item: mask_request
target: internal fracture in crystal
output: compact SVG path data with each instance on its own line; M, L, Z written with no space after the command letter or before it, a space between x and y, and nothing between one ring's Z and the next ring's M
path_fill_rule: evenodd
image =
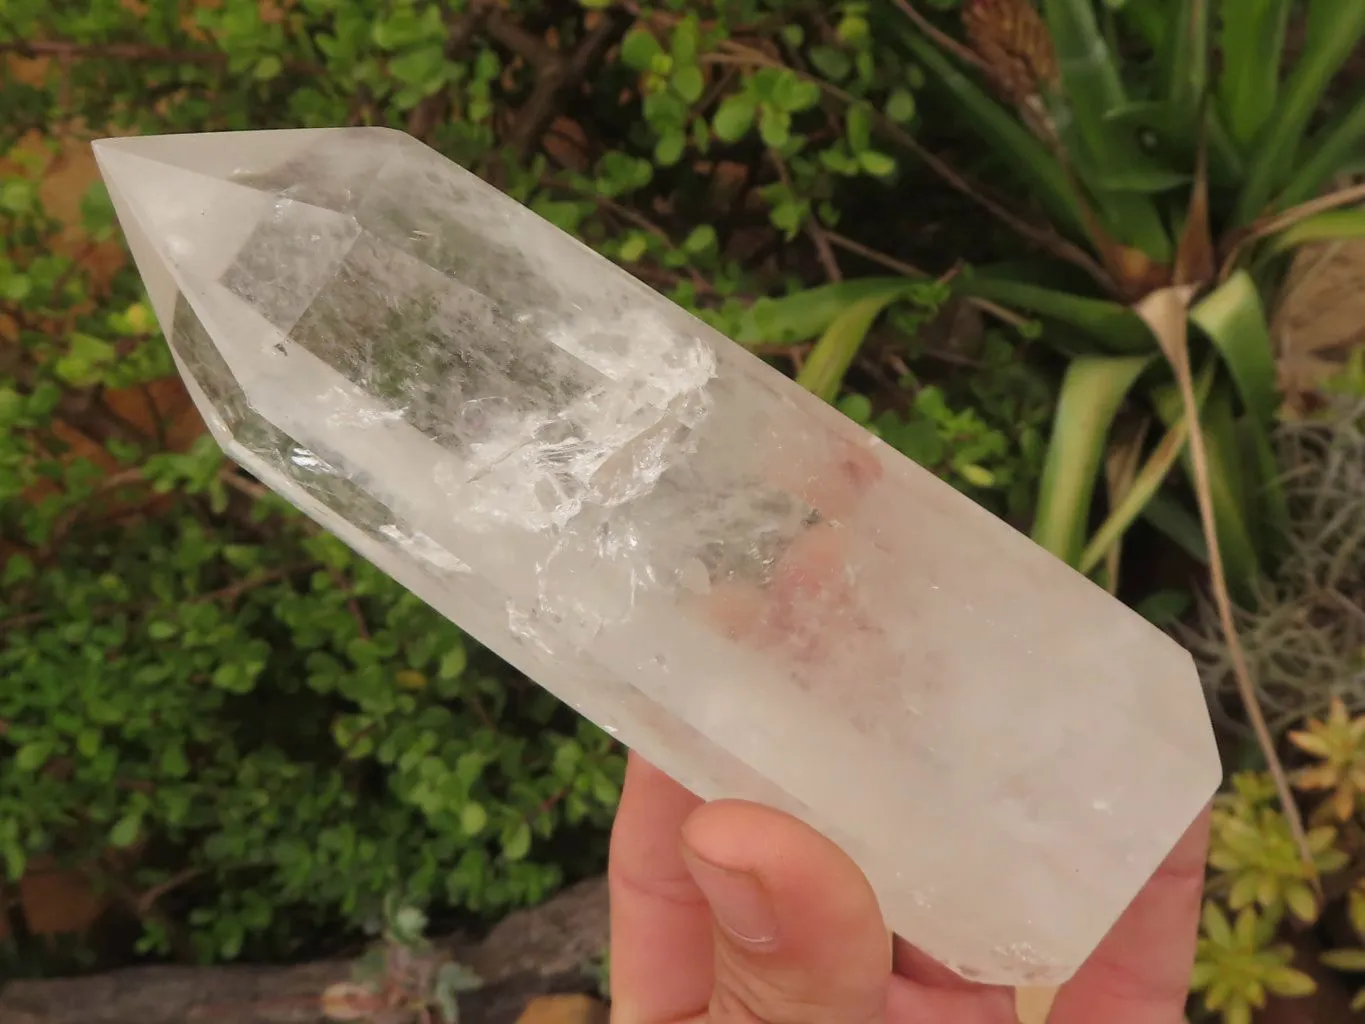
M1169 638L1009 527L733 343L513 200L404 134L363 128L146 137L99 141L96 153L126 237L187 387L215 438L242 466L497 653L704 797L752 798L795 814L840 843L867 873L897 933L968 978L1002 984L1058 984L1081 964L1207 801L1221 776L1209 721L1191 659Z

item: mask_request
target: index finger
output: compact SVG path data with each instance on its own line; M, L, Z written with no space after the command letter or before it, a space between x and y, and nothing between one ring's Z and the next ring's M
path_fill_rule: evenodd
M612 834L608 875L611 906L611 983L614 1021L633 1022L680 1020L703 1014L709 1004L714 978L711 910L681 856L682 823L703 801L632 752L629 758L626 780Z
M1204 810L1074 979L1061 988L1049 1020L1055 1024L1093 1024L1096 1020L1114 1024L1171 1024L1182 1020L1189 989L1205 874L1205 859L1209 841L1210 813Z

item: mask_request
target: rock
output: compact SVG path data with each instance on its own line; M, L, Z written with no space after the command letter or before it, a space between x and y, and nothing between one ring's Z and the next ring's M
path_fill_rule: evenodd
M597 1000L585 995L563 995L542 997L532 1000L516 1024L607 1024L609 1015L606 1006Z
M609 942L609 911L605 876L581 882L565 890L544 905L510 914L479 943L459 958L487 983L494 983L525 972L550 976L578 970L605 952Z
M1301 249L1294 259L1274 325L1278 351L1279 383L1286 396L1286 405L1291 413L1300 414L1312 408L1314 395L1324 380L1345 370L1351 353L1365 344L1365 291L1359 287L1365 270L1365 241L1319 244Z

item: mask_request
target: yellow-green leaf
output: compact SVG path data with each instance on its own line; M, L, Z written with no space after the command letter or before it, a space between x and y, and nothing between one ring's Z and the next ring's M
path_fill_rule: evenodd
M1272 237L1266 249L1271 253L1277 254L1294 250L1304 245L1323 242L1352 240L1365 237L1365 206L1327 211L1301 220ZM1365 97L1359 103L1360 109L1365 110Z
M1214 902L1210 900L1205 902L1201 917L1203 931L1215 944L1225 947L1230 947L1234 945L1232 927L1222 909Z
M881 293L864 298L851 304L839 315L815 344L796 378L796 382L829 403L836 399L847 371L876 319L887 307L905 294L906 282L900 282Z
M1300 997L1313 994L1317 988L1315 981L1307 974L1288 966L1281 966L1266 972L1264 978L1266 987L1276 995L1286 997Z
M1365 949L1338 949L1329 951L1322 954L1321 959L1324 964L1339 970L1365 972Z
M1190 310L1190 318L1214 343L1233 377L1243 403L1260 424L1273 424L1280 401L1276 380L1275 352L1259 291L1249 273L1240 270Z
M1285 892L1285 901L1291 911L1297 918L1306 923L1315 922L1319 914L1319 905L1317 897L1311 888L1303 883L1296 883L1289 886Z
M1154 357L1148 356L1129 357L1085 357L1073 360L1064 377L1055 413L1032 534L1033 541L1074 567L1081 558L1091 503L1111 425L1123 399Z
M1162 439L1134 478L1120 503L1112 509L1086 546L1078 566L1080 572L1089 575L1147 507L1184 451L1189 437L1188 418L1182 413L1177 421L1169 427ZM1210 365L1196 382L1196 394L1201 406L1213 381L1213 373Z

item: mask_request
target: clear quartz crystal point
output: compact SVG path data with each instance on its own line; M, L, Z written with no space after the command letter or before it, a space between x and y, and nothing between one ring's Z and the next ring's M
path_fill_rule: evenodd
M1192 659L1160 631L1021 535L703 323L502 193L408 136L378 127L184 135L101 140L94 148L120 222L188 389L217 441L243 467L497 653L702 796L750 798L791 812L827 834L857 860L877 890L891 928L966 977L1001 984L1058 984L1082 963L1211 796L1222 773Z

